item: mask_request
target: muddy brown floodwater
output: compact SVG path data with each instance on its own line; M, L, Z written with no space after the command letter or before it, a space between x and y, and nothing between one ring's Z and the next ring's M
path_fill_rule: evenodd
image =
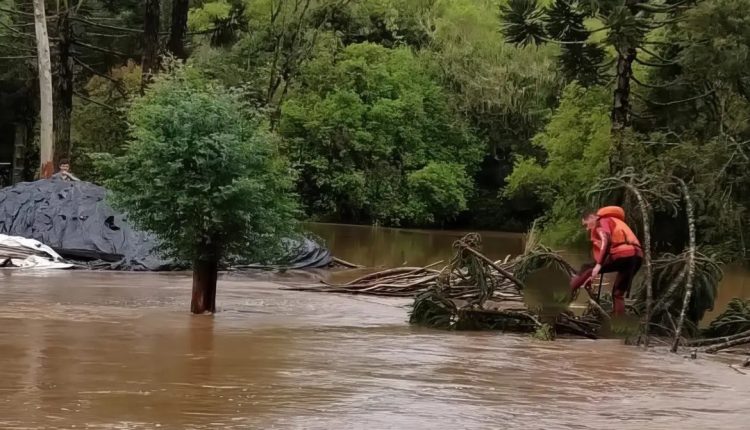
M316 294L280 290L282 284L308 282L326 274L287 274L224 275L219 283L219 312L215 317L189 315L190 276L186 274L144 274L85 272L34 272L1 271L0 284L0 412L0 429L77 428L128 429L186 429L209 428L240 429L423 429L444 428L509 429L747 429L750 417L750 376L741 376L725 365L711 360L692 360L660 351L645 352L614 340L537 342L527 337L494 333L451 333L411 327L406 322L408 300ZM360 242L356 249L369 248L368 242Z

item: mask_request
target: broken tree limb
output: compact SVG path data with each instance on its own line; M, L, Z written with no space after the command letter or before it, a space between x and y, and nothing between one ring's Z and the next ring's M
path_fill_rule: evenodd
M360 268L365 267L360 265L346 261L337 257L333 257L332 261L336 264L344 267L351 268Z
M750 344L750 335L745 337L737 338L729 341L710 346L703 351L706 353L712 354L725 349L741 345Z
M727 342L746 337L750 337L750 329L733 335L704 339L697 339L686 342L686 346L710 346L714 344L726 343Z
M588 296L588 301L589 305L597 311L605 320L609 321L612 319L611 318L607 312L602 308L596 300L594 300L593 295L590 291L589 288L584 288Z
M400 267L398 268L389 269L374 273L369 274L356 279L347 283L347 285L352 285L359 284L365 281L378 279L387 277L391 275L407 275L422 272L426 267Z
M519 290L524 290L524 284L511 273L497 265L490 259L485 256L474 249L470 247L466 247L465 249L484 261L491 267L493 268L516 285Z

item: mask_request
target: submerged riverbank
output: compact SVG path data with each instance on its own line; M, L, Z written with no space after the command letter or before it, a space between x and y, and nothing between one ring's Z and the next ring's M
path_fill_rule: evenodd
M0 317L0 381L0 428L68 428L86 423L97 428L201 428L213 425L228 428L426 428L447 425L476 428L596 428L639 429L704 428L743 429L750 418L745 399L750 395L750 383L725 365L711 360L688 361L680 356L624 346L617 340L537 342L526 337L493 333L449 333L413 327L406 324L406 300L298 293L278 289L284 284L310 281L293 273L278 275L263 273L255 277L224 275L219 283L219 314L213 317L187 314L191 278L186 274L150 274L83 272L28 273L3 272L0 299L8 305Z

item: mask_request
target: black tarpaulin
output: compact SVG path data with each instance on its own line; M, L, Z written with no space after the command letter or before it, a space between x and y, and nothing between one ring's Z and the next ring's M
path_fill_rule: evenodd
M83 181L77 182L58 180L42 180L22 183L0 190L0 233L37 240L49 246L66 259L77 261L86 261L90 266L121 270L167 270L175 268L175 264L160 257L155 251L157 243L155 236L133 229L124 215L117 212L105 202L106 190L102 187ZM286 256L279 266L291 268L317 268L329 265L333 259L329 251L310 239L304 237L297 239L284 239ZM246 267L259 267L248 263Z

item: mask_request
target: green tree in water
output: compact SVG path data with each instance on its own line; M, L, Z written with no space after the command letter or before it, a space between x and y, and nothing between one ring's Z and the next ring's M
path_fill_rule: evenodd
M306 66L301 88L283 105L280 129L289 153L300 172L299 185L306 208L310 214L353 222L369 222L389 224L406 224L429 219L437 223L450 219L463 209L470 187L465 186L482 156L482 146L450 110L448 97L410 50L405 48L389 49L369 43L350 45L335 57L322 56ZM430 175L449 190L416 186L420 175L412 176L414 194L410 192L410 175L427 167L426 175ZM436 194L453 193L460 203L448 201ZM450 168L429 167L431 163L452 163ZM437 177L443 175L458 176L454 179Z
M207 81L195 70L188 67L178 69L159 78L142 98L135 101L128 115L131 139L125 154L107 162L108 178L105 182L111 191L115 205L126 211L134 224L157 235L162 240L162 251L168 256L192 262L193 272L193 296L191 310L195 313L214 312L218 264L237 255L256 261L264 261L278 250L281 237L292 230L296 208L289 171L277 155L269 133L264 124L248 114L238 94Z
M608 157L611 143L610 97L606 89L599 87L584 88L574 82L566 88L559 107L544 130L533 138L533 144L543 149L546 158L542 161L521 157L517 159L512 173L508 178L507 194L536 194L549 208L545 231L548 241L555 243L570 243L581 237L582 231L579 223L580 213L587 203L587 193L591 186L607 174L608 168Z

